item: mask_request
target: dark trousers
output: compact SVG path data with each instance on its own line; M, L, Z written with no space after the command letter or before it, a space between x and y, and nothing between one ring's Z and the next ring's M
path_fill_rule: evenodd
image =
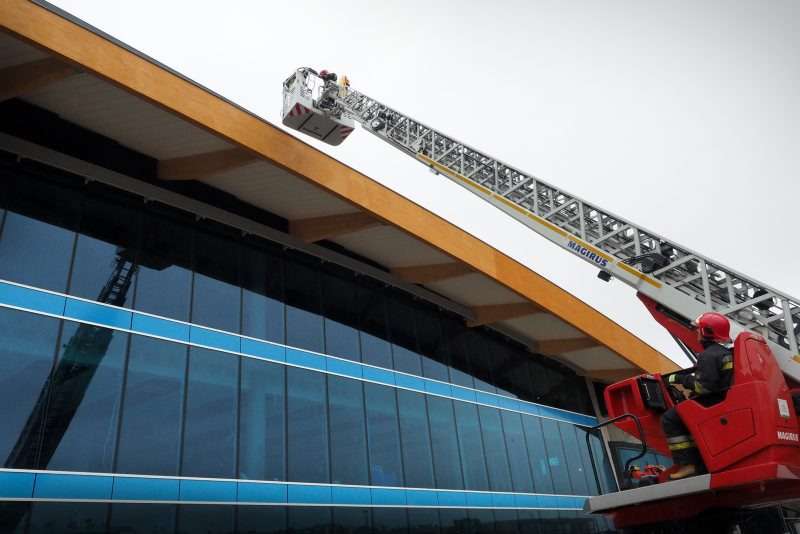
M681 465L693 464L697 465L701 463L701 458L695 442L680 417L676 409L673 407L665 412L661 417L662 428L666 436L670 451L674 462Z

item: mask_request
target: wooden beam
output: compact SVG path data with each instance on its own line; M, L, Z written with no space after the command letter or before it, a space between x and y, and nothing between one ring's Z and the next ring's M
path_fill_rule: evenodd
M343 235L376 226L385 224L383 221L366 212L357 212L348 214L325 216L289 221L289 230L290 234L308 243Z
M461 262L454 262L450 263L445 263L392 268L391 273L407 282L421 284L433 282L448 279L465 275L475 272L469 265Z
M519 303L511 303L505 304L476 306L472 307L474 319L470 320L466 323L468 327L475 327L488 324L492 324L501 321L544 312L544 310L536 304L528 302L521 302Z
M43 87L73 75L79 72L76 68L64 62L54 58L53 57L0 69L0 102L27 94Z
M614 369L592 370L586 371L587 376L591 379L603 382L611 383L628 378L643 373L639 369L628 368L626 369Z
M238 148L232 148L217 151L159 161L158 166L158 175L161 180L198 180L249 164L260 158L252 152Z
M537 342L537 349L539 353L555 355L595 347L600 345L597 341L592 338L586 337L578 338L556 339L548 340L541 340Z

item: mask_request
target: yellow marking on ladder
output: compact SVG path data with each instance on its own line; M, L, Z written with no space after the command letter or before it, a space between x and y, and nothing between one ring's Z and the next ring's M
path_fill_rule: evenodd
M618 268L619 267L633 275L641 279L657 288L661 288L662 284L654 279L642 273L624 262L621 261L617 263Z
M797 363L800 363L800 354L793 356L792 359L794 361Z

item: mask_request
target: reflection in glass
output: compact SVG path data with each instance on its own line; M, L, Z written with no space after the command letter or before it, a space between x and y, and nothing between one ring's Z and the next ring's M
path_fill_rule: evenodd
M327 534L331 532L331 509L327 507L289 507L288 516L288 532L299 534Z
M499 410L479 405L479 417L481 425L490 484L490 488L495 491L511 491L510 471L506 449L504 442Z
M519 492L534 492L533 483L522 425L521 414L508 411L502 411L502 420L511 471L513 490Z
M523 429L528 451L529 460L533 476L535 491L538 493L554 493L552 475L551 475L549 458L544 443L544 439L540 422L540 418L529 416L522 416Z
M363 385L358 381L336 376L328 376L331 464L332 482L339 484L369 484L368 471Z
M193 534L197 533L210 534L231 534L234 530L234 506L183 505L179 505L178 508L176 534Z
M242 278L242 334L256 338L285 344L285 314L283 300L283 259L275 251L246 246L242 250L241 274Z
M191 322L231 332L239 332L240 328L241 292L239 270L239 247L233 235L221 236L198 231L195 235L196 241L194 249L195 253L192 309Z
M409 534L439 534L440 530L439 511L436 509L412 508L408 510Z
M317 372L293 367L288 367L287 372L288 476L290 481L307 482L329 482L328 440L325 375Z
M287 511L286 507L261 506L237 506L237 532L244 534L285 534L287 518Z
M425 398L423 394L398 389L397 394L398 398L399 416L402 444L403 461L406 487L430 488L435 487L433 471L432 456Z
M540 421L545 442L547 458L551 473L554 493L559 494L572 494L572 489L570 479L562 442L558 426L559 423L553 420L541 418Z
M398 486L403 485L399 430L395 392L393 388L370 383L364 383L369 450L371 485Z
M489 489L485 458L480 425L478 417L477 405L461 402L454 402L459 446L461 454L466 489L485 491Z
M165 533L173 533L177 506L170 504L129 504L113 503L111 507L109 523L109 532L113 534L144 533Z
M428 401L429 418L431 434L435 475L437 487L445 489L464 489L463 483L460 458L453 410L453 401L439 397L429 396Z
M68 503L46 502L36 502L32 504L30 524L28 534L85 534L106 533L107 503Z

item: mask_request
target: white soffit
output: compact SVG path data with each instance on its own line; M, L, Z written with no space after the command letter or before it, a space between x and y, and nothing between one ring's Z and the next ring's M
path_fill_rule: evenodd
M397 228L389 225L382 225L339 236L333 239L334 242L362 256L370 259L388 268L445 263L453 261L450 257L433 247Z
M529 302L514 292L483 274L476 273L464 276L426 284L428 288L456 301L469 306L491 305L524 302Z
M561 358L586 371L609 370L618 370L635 369L627 361L612 351L604 347L595 347L587 349L560 354Z
M568 324L556 316L546 313L539 313L513 319L506 320L501 323L504 327L521 334L529 338L540 340L563 339L585 337L585 334Z
M40 60L49 57L46 53L15 38L7 34L0 31L0 68L8 67Z

